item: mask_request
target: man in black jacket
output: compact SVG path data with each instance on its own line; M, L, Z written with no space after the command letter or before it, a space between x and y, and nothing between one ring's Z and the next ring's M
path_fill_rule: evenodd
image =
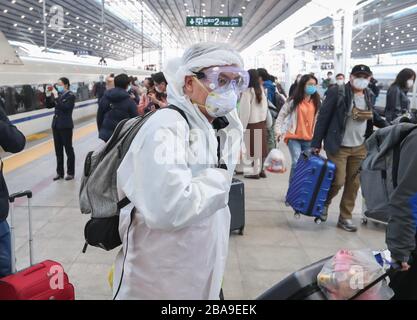
M64 178L64 147L67 157L67 175L64 180L73 180L75 173L75 156L72 141L74 124L73 123L72 115L75 104L75 95L69 90L70 86L70 83L68 79L63 77L59 79L56 89L58 92L58 96L56 99L50 91L47 93L46 104L47 108L55 108L55 112L52 124L54 142L57 161L57 176L52 180L56 181Z
M344 190L340 206L340 214L338 227L350 232L356 232L357 228L352 222L352 213L360 184L358 173L362 162L366 155L365 141L373 132L373 126L384 127L389 124L379 116L371 102L368 87L372 73L369 67L364 65L358 65L353 68L349 83L344 86L337 86L329 89L319 113L311 146L314 153L319 153L324 139L324 148L329 159L336 164L336 176L330 191L328 201L322 218L323 222L327 220L328 207L333 199L344 186Z
M100 100L99 107L97 114L97 124L99 132L99 138L106 142L109 140L118 124L121 120L133 118L139 115L137 106L134 100L130 96L127 90L129 86L130 80L126 74L120 74L114 78L115 88L106 91L102 99Z
M3 164L0 158L0 278L5 276L11 273L11 247L9 226L6 220L8 215L9 207L8 195L8 190L4 179L2 170ZM15 153L20 152L25 146L26 141L24 135L14 126L11 123L8 119L4 111L4 107L2 102L0 99L0 147L5 150L3 151Z

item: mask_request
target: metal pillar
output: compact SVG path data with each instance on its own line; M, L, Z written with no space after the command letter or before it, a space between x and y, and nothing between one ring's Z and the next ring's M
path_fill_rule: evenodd
M101 20L101 25L102 31L101 35L102 39L102 55L104 58L105 46L105 41L104 37L105 31L104 32L105 26L105 0L102 0Z
M46 0L44 0L43 3L43 23L44 41L44 51L47 52L47 27L46 10Z
M293 76L294 70L293 66L294 60L294 39L295 35L288 35L285 40L285 90L288 92L293 82Z
M343 41L343 66L342 73L349 74L351 66L351 62L352 40L353 19L354 11L354 5L346 6L344 10L344 18Z
M144 21L143 6L143 2L142 0L141 15L141 46L142 64L143 66L144 60Z
M382 17L379 17L378 32L378 43L377 60L377 61L378 66L381 62L380 51L381 53L381 46L382 34L381 36L382 30Z
M333 15L334 35L334 67L336 74L343 71L343 56L342 35L342 16L340 12L338 12Z
M162 70L163 66L162 67L163 61L163 42L162 25L162 20L160 23L160 40L159 57L159 61L160 69L158 70Z

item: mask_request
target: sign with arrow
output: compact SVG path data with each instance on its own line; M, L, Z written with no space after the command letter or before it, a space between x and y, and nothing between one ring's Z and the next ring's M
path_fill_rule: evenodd
M243 23L243 21L242 17L206 17L197 16L193 17L187 17L186 20L186 26L189 27L242 27Z

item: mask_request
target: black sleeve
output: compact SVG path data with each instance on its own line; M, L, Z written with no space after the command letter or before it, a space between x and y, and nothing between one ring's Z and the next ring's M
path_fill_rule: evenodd
M386 115L388 121L392 121L396 119L400 114L401 107L400 104L400 93L399 88L392 87L388 90L387 95L386 107L385 111Z
M75 103L75 95L71 93L69 93L65 100L65 102L57 104L56 104L55 108L64 111L69 111L74 109Z
M380 128L384 128L390 125L389 124L389 123L379 115L379 114L375 109L373 106L373 123L376 127Z
M51 109L56 107L56 101L55 97L51 94L52 95L48 97L47 96L45 101L46 105L46 109L47 108Z
M331 120L333 116L333 113L337 106L339 93L338 90L338 86L329 90L328 91L326 97L321 106L319 112L316 125L315 127L313 139L311 145L312 148L322 148L322 143L327 133L329 126Z
M417 134L414 132L407 137L401 149L400 160L398 174L398 186L391 197L388 208L391 217L388 224L386 236L386 242L394 260L401 262L408 262L411 253L415 248L416 225L417 221L414 221L412 209L412 199L417 197L417 180L415 177L417 170L417 143Z
M97 113L97 124L98 130L100 130L102 126L104 119L105 114L109 111L109 104L107 103L107 99L103 97L99 102L99 105Z
M0 108L0 146L7 152L16 153L21 151L24 149L26 142L25 136L11 123L4 112L2 108Z

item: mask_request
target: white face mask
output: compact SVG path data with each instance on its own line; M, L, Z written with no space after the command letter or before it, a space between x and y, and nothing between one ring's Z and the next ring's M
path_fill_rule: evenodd
M367 88L369 84L369 80L368 79L360 78L355 78L353 81L353 85L356 89L361 90L363 90Z
M410 90L411 87L412 89L414 85L414 81L415 80L411 79L407 81L407 86Z
M343 80L337 80L336 82L338 86L341 86L345 84L345 81Z
M209 94L206 100L205 107L207 111L210 116L215 118L222 117L228 114L234 110L237 106L238 96L234 90L229 90L225 92L219 93L214 91Z

